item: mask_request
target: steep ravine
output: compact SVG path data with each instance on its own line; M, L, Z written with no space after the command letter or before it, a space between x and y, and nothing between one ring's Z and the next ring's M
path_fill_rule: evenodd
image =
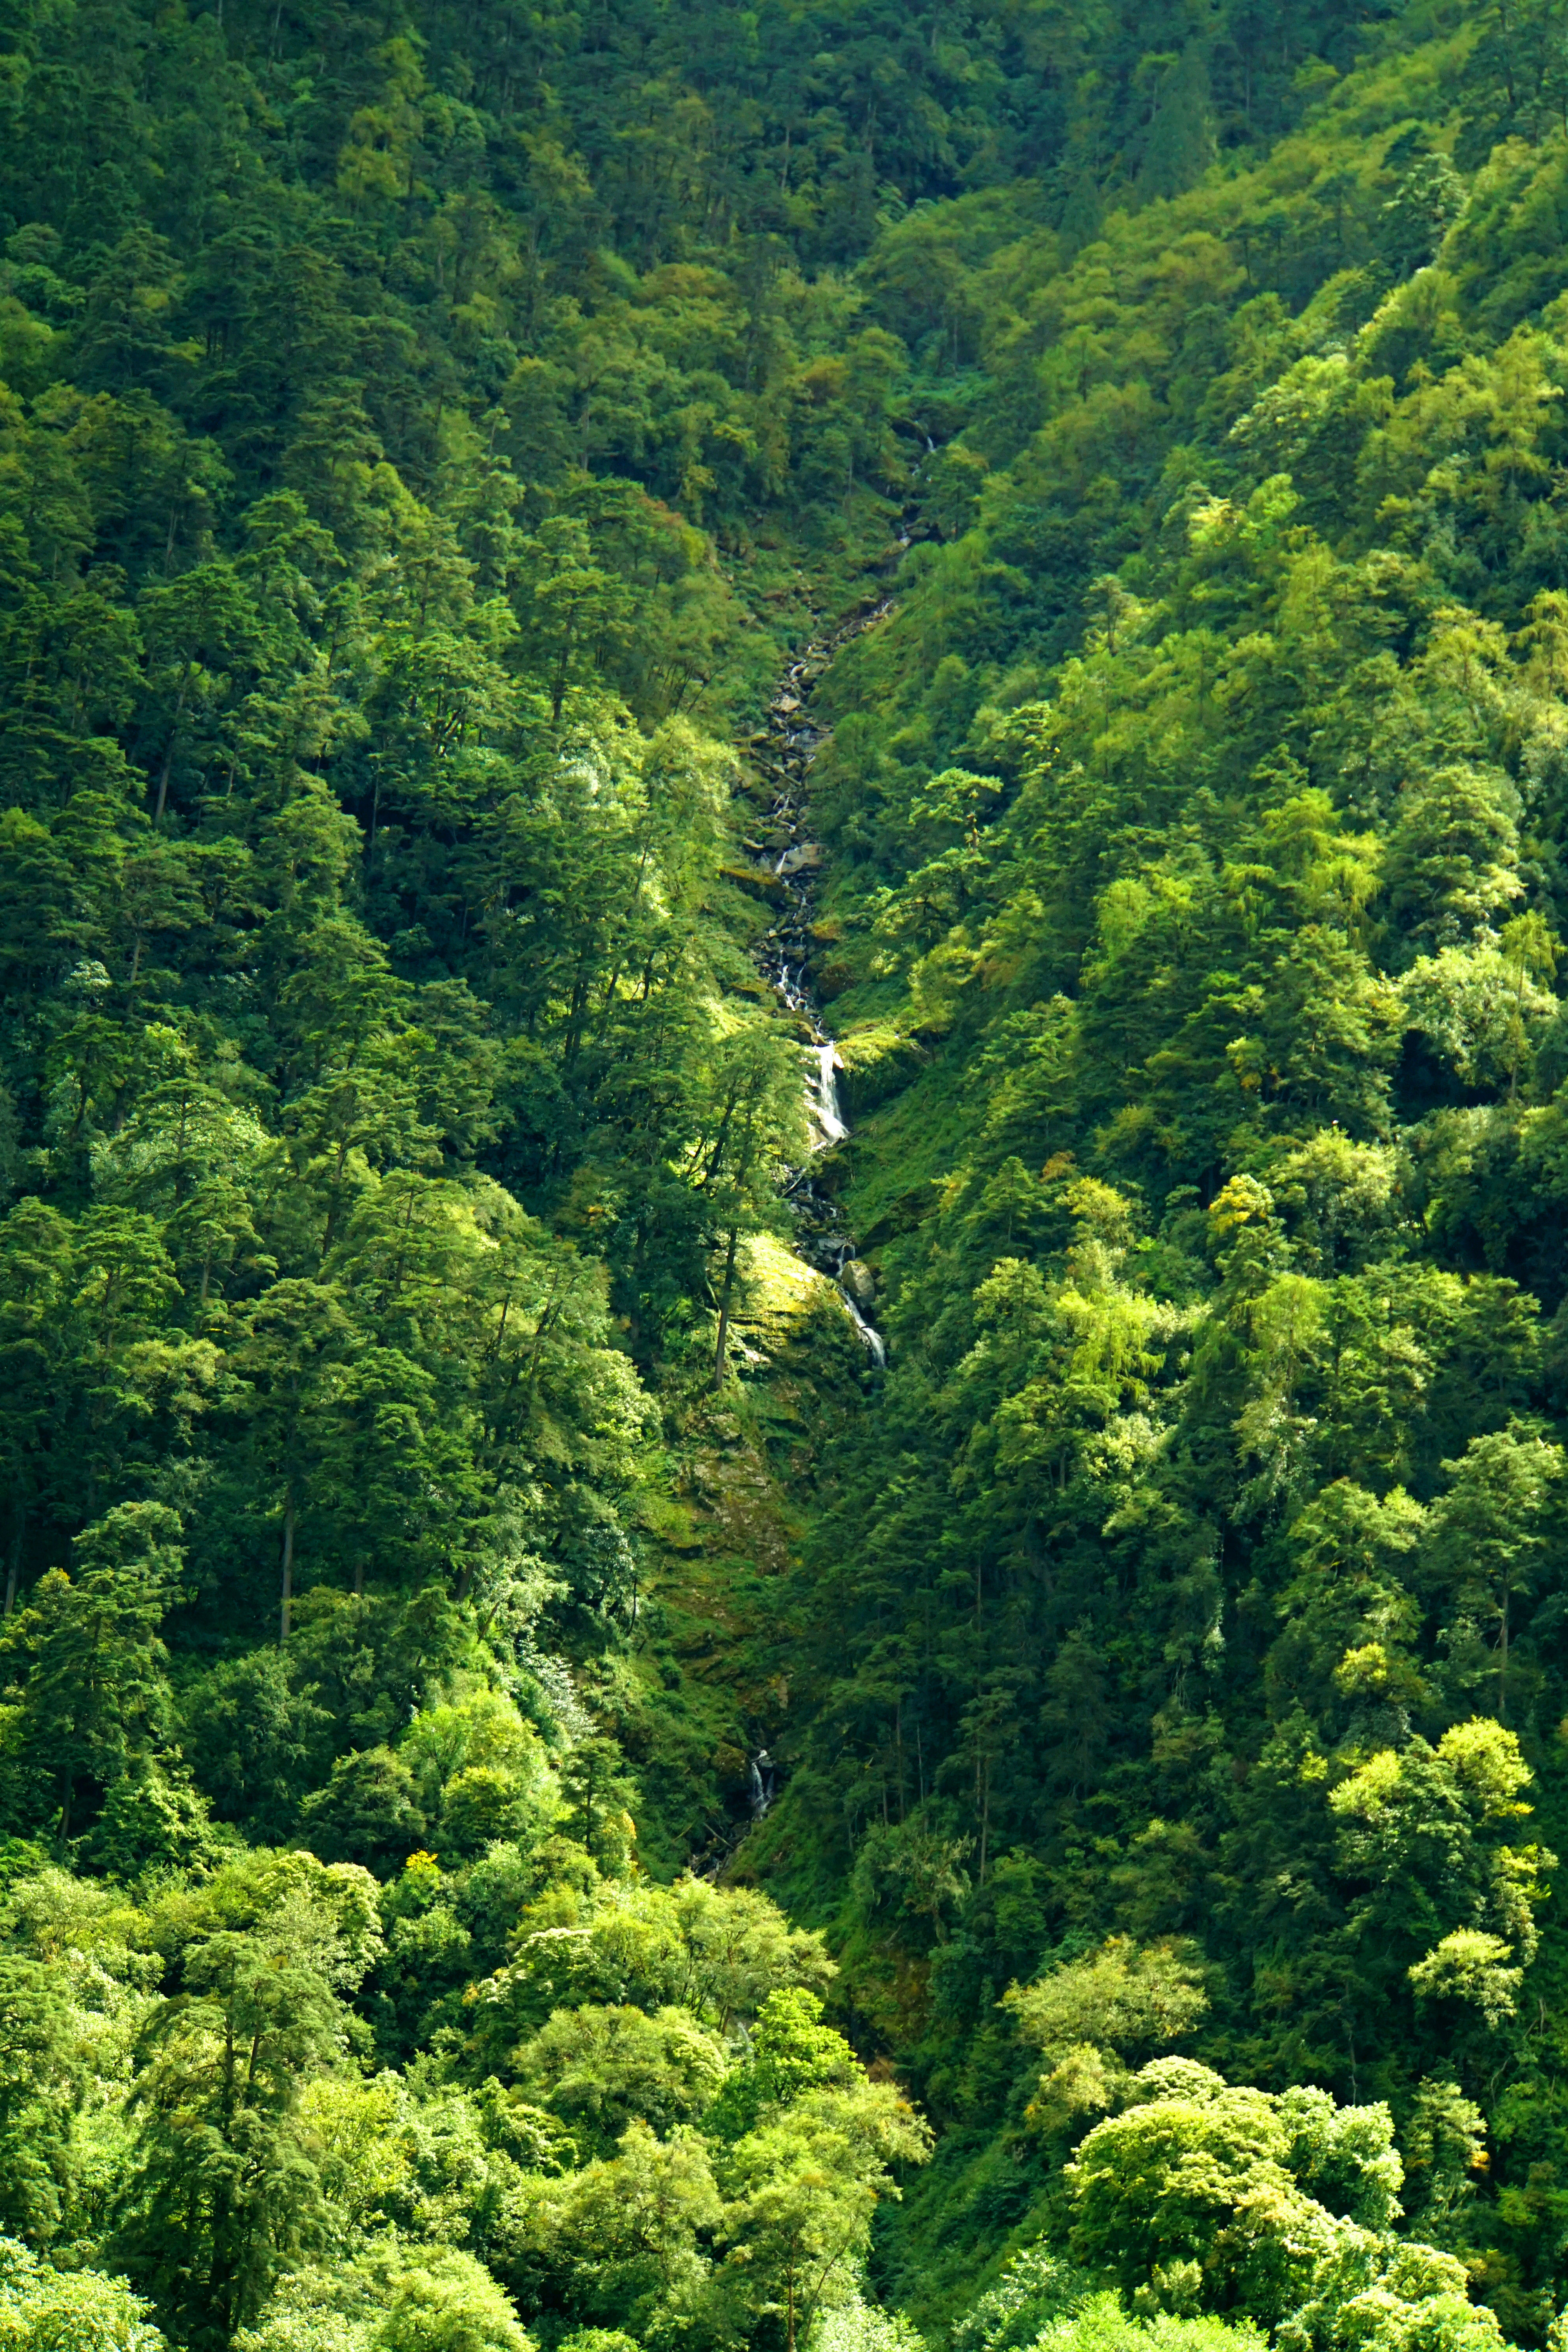
M780 676L760 730L740 746L749 774L742 835L748 863L734 873L773 908L757 947L757 968L795 1025L813 1151L785 1180L795 1219L793 1244L767 1234L752 1237L745 1289L731 1323L731 1380L694 1398L679 1433L679 1478L649 1531L656 1540L650 1587L668 1670L646 1686L659 1718L695 1743L681 1786L658 1780L656 1809L676 1832L668 1859L684 1850L702 1874L722 1878L736 1869L750 1829L769 1810L790 1744L791 1676L779 1671L779 1598L836 1435L887 1360L875 1316L875 1284L839 1205L827 1159L849 1133L837 1094L837 1046L811 981L822 853L810 833L809 771L825 737L809 714L812 690L839 648L886 614L885 601L808 641ZM621 1735L646 1776L656 1762L645 1735L626 1722Z
M787 1192L798 1216L801 1255L833 1279L871 1360L879 1370L886 1363L886 1344L868 1312L874 1300L874 1278L860 1257L833 1192L820 1181L814 1159L844 1140L849 1132L837 1092L838 1049L811 985L810 964L816 881L822 851L808 836L810 770L824 738L809 714L812 691L837 651L888 614L891 600L885 600L813 641L787 666L768 712L767 726L751 745L752 760L775 789L761 839L749 838L747 847L769 859L772 874L784 887L783 905L759 952L760 969L799 1026L806 1059L805 1102L815 1157L792 1175Z

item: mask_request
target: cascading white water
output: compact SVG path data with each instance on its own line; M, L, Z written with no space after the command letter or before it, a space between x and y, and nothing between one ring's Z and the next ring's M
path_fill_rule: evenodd
M825 1150L847 1137L849 1129L840 1110L836 1073L842 1066L835 1042L818 1035L807 1051L810 1071L806 1087L806 1106L814 1151ZM854 1243L846 1237L825 1236L817 1247L832 1266L839 1293L857 1332L879 1370L886 1369L887 1356L885 1340L861 1310L845 1269L858 1265ZM864 1266L857 1267L861 1278L869 1287L869 1278Z
M766 826L765 845L773 852L764 871L783 888L784 908L758 954L761 969L784 1005L806 1028L805 1097L814 1156L843 1141L850 1132L839 1101L837 1075L842 1066L835 1042L826 1034L806 976L811 946L811 877L822 859L820 846L799 838L807 774L820 739L803 707L831 653L891 609L887 603L815 646L793 665L768 718L767 751L758 762L778 787ZM819 1192L806 1169L795 1171L788 1189L796 1206L817 1228L803 1251L832 1274L854 1328L879 1370L886 1365L886 1343L865 1315L844 1270L856 1265L863 1297L870 1296L871 1283L831 1199Z
M844 1139L849 1131L839 1108L836 1072L840 1066L836 1045L829 1039L806 1049L815 1060L816 1078L807 1085L807 1108L816 1148L820 1150Z
M845 1139L850 1130L840 1111L836 1072L842 1066L835 1042L826 1038L807 1049L815 1064L815 1077L807 1086L807 1107L816 1149L823 1150ZM845 1268L857 1265L852 1243L843 1241L825 1244L830 1254L838 1257L837 1278L843 1299L858 1333L879 1370L886 1368L886 1347L883 1339L862 1312L851 1288ZM868 1287L869 1278L863 1265L858 1270Z
M846 1305L858 1333L879 1370L886 1370L886 1346L881 1335L863 1315L847 1288L841 1281L840 1286Z

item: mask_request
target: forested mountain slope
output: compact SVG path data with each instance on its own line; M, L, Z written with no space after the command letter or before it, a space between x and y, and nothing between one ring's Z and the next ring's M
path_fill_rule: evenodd
M1564 840L1568 828L1568 20L1560 7L1012 0L516 6L508 0L5 0L0 41L0 2342L37 2352L1475 2352L1558 2344L1568 2281L1564 1946L1552 1849L1567 1838ZM767 978L802 908L851 1132L807 1122L805 1031ZM884 1373L823 1269L852 1244ZM791 740L810 809L781 818L779 745Z

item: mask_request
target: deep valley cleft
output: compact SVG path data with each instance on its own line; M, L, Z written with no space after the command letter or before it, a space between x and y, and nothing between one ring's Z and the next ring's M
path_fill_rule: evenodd
M812 689L837 652L889 615L893 601L887 597L808 645L788 666L768 711L767 730L750 745L751 758L773 786L764 841L773 874L784 885L784 907L760 945L758 965L800 1031L805 1059L804 1093L814 1160L789 1173L786 1194L797 1215L801 1254L835 1281L848 1317L877 1370L887 1367L887 1344L867 1311L875 1300L875 1281L847 1229L837 1198L813 1164L816 1156L844 1143L850 1131L841 1108L837 1081L841 1057L811 986L815 888L823 856L820 845L808 838L810 769L823 739L809 712Z

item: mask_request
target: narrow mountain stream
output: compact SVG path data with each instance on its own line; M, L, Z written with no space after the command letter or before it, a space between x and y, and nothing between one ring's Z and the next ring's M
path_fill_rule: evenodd
M763 842L749 845L771 855L773 873L784 886L784 903L763 943L758 961L765 978L800 1025L807 1061L805 1091L814 1156L844 1141L849 1131L838 1097L839 1053L808 980L816 879L823 852L805 835L810 768L824 738L807 712L812 689L838 649L885 616L891 604L888 600L807 646L788 667L769 712L766 731L752 742L752 757L776 790ZM800 1221L800 1254L836 1281L854 1326L878 1370L886 1366L886 1343L866 1312L874 1299L874 1283L832 1193L821 1185L811 1160L792 1174L787 1192Z

